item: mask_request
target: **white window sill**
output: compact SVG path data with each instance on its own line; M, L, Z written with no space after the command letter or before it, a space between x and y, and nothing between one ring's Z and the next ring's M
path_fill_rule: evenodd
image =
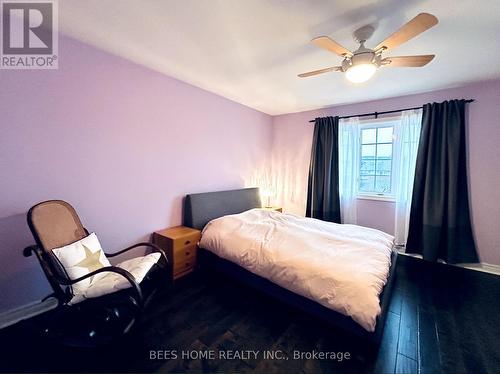
M395 202L395 198L394 196L380 195L366 195L362 194L364 195L357 195L357 199L366 200L384 201L387 202Z

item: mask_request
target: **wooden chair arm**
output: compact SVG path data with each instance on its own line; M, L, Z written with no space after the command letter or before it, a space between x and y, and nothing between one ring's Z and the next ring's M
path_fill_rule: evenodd
M104 254L108 257L113 257L124 253L132 249L144 246L149 247L153 249L153 252L159 252L168 264L168 259L165 252L157 245L152 243L146 242L142 242L133 245L117 252L109 254L108 253Z
M23 253L24 257L30 257L34 252L35 254L38 248L38 246L36 245L32 245L25 248L24 247Z
M78 282L91 277L97 274L105 272L109 272L116 273L122 276L129 282L137 297L137 301L141 307L143 304L143 298L142 291L139 285L132 274L126 270L115 266L107 266L102 268L98 269L83 276L72 280L59 277L56 277L58 282L63 285L72 285Z

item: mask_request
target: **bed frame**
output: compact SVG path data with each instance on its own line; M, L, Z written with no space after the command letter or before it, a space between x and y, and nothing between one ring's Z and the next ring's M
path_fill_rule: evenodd
M264 292L281 301L340 328L358 336L369 343L378 345L381 339L387 313L395 275L397 252L393 250L391 257L391 266L387 282L380 296L381 308L381 313L378 317L375 332L368 332L350 318L323 306L309 299L296 294L227 260L221 258L205 249L200 248L199 255L199 262L202 267L220 272L245 284ZM250 209L262 207L258 188L248 188L236 190L191 194L186 196L184 203L184 225L202 230L210 220L226 215L240 213Z

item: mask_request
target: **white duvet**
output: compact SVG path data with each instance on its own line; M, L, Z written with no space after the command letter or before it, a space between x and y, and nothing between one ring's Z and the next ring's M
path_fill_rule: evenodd
M379 296L386 282L390 266L393 237L379 230L353 225L331 223L309 218L258 209L253 209L240 214L226 216L213 220L207 224L203 231L200 246L232 262L293 292L313 300L327 307L350 317L368 331L374 331L377 317L380 312Z

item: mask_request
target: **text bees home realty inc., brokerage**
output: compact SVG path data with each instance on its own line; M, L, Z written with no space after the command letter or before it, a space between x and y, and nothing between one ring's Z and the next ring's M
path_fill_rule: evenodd
M0 0L0 20L1 24L0 31L0 69L58 69L58 5L57 0Z

